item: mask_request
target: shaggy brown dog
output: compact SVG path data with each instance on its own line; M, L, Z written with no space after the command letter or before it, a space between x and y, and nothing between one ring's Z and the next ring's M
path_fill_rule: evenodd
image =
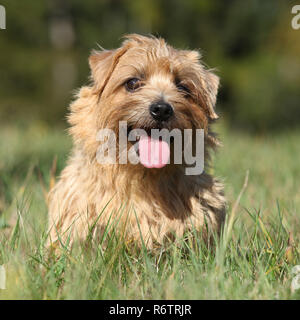
M166 44L165 40L133 34L128 36L119 49L105 51L93 52L89 60L92 74L93 85L80 88L76 101L72 103L69 117L70 133L73 137L74 147L67 166L63 171L59 181L51 191L49 197L49 221L51 242L57 241L58 235L64 241L69 235L72 241L76 238L85 239L91 231L95 235L104 230L108 224L118 225L125 239L138 241L142 239L149 249L155 244L161 244L165 239L183 235L185 231L192 229L200 230L206 239L210 230L220 231L225 217L225 203L222 184L206 173L195 175L185 175L185 164L171 163L150 169L145 163L133 164L100 164L96 156L100 144L96 137L99 130L105 128L113 129L119 135L119 121L126 121L130 129L141 128L149 132L150 129L204 129L206 166L209 159L209 151L219 144L210 129L210 125L217 117L214 109L219 81L218 77L200 63L200 56L197 51L177 50Z

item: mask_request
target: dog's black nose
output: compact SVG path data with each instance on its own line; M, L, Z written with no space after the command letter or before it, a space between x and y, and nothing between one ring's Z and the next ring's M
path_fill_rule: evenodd
M161 102L152 103L154 104L150 105L149 111L151 115L155 120L162 121L166 121L172 116L174 112L172 106L166 102L160 101Z

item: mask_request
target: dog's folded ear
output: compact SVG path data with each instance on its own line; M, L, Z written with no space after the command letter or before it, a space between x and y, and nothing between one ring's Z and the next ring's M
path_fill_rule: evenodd
M204 99L205 99L207 106L210 118L214 120L218 119L218 116L215 111L215 107L216 103L218 90L219 86L219 77L215 75L212 71L208 70L205 70L204 75L204 81L206 86L205 91L206 91Z
M206 68L199 64L197 70L197 80L193 82L196 87L196 94L199 104L206 112L208 116L211 120L215 120L219 118L215 111L215 107L216 103L219 84L219 77L215 75L212 71Z
M120 58L127 50L127 46L124 46L118 49L114 50L93 51L89 58L89 64L91 69L91 73L94 84L94 88L93 93L101 96L102 93Z
M182 52L186 58L188 58L193 64L196 75L196 79L193 79L196 87L197 94L200 105L206 110L208 115L210 119L214 120L218 119L218 115L216 114L215 109L216 102L219 85L219 77L212 72L212 70L206 69L200 61L201 59L201 55L198 51L194 50L183 50Z

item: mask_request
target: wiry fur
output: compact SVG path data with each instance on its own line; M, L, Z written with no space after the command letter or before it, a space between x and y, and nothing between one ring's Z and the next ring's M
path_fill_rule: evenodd
M59 234L63 240L70 234L72 240L77 237L85 240L91 226L95 223L94 233L105 229L106 225L115 221L124 233L126 239L140 241L141 237L149 249L156 243L160 244L172 234L180 236L187 230L194 228L203 232L205 238L210 230L220 231L225 217L225 203L222 184L206 173L196 176L185 175L184 165L170 164L160 169L147 169L140 164L136 165L130 164L100 165L96 159L96 153L100 143L96 141L97 132L103 128L110 128L118 132L118 121L126 121L134 128L155 128L155 124L149 114L148 108L152 102L162 97L173 105L175 116L167 125L168 129L201 128L205 130L205 160L209 160L209 150L217 146L217 141L210 129L210 123L217 118L214 108L219 81L217 77L200 63L200 57L198 51L177 50L167 45L163 39L130 34L119 49L107 51L93 52L90 58L93 84L81 89L71 106L69 118L70 130L74 143L74 147L67 166L63 171L59 181L49 194L49 217L50 237L52 242L57 240ZM122 84L131 77L141 77L145 85L135 93L128 93ZM175 81L180 81L190 88L190 95L186 97L176 88Z

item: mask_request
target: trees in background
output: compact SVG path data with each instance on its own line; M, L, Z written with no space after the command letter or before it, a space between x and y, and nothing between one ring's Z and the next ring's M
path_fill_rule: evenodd
M89 72L87 58L91 50L98 44L106 48L111 48L119 45L123 34L133 32L163 36L174 46L184 48L199 48L207 65L217 68L222 81L217 108L223 114L237 127L247 128L257 131L283 128L298 124L300 117L300 44L299 40L300 32L291 28L292 15L291 11L292 5L283 0L247 1L230 0L226 1L210 0L100 0L52 0L44 1L28 0L24 1L6 0L1 3L6 8L7 30L0 30L0 71L1 75L0 96L0 120L21 118L36 119L51 122L63 121L67 106L75 88L87 82Z

